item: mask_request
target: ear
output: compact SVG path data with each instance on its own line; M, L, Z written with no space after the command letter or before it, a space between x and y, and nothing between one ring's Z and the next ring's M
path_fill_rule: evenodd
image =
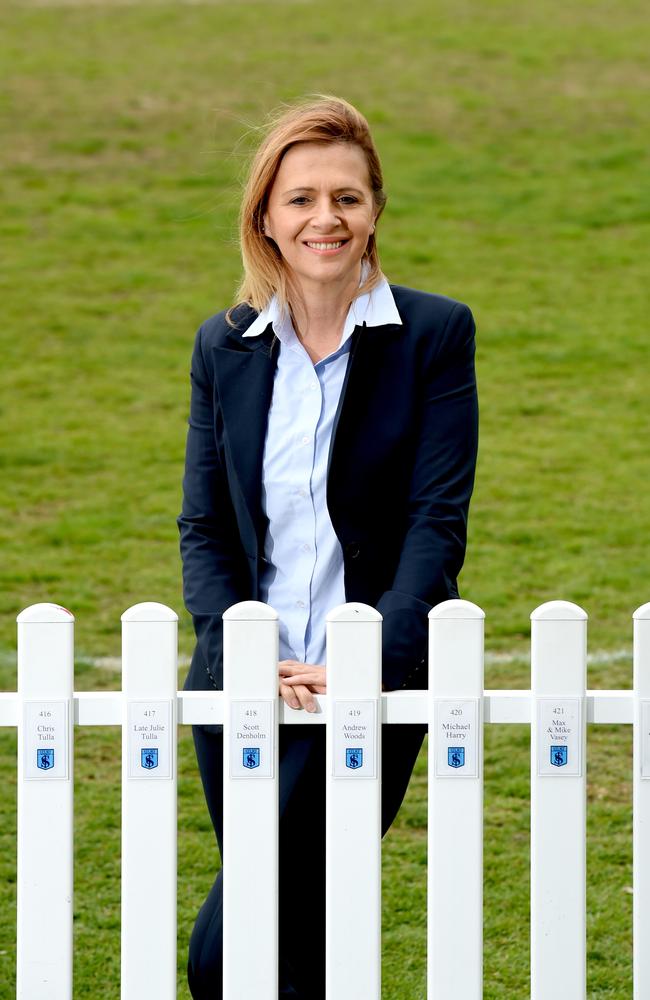
M267 237L271 237L271 234L269 226L269 219L268 212L266 212L263 217L263 234L267 236Z

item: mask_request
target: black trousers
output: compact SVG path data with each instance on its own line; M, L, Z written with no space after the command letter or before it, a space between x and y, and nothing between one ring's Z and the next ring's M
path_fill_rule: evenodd
M325 726L280 726L279 747L279 969L278 997L299 1000L324 1000L325 902ZM222 876L220 872L197 917L189 945L188 980L193 1000L222 1000ZM426 729L423 725L393 725L382 727L382 836L388 830L402 802ZM194 741L204 790L220 853L223 859L223 734L194 726ZM224 998L228 1000L255 1000L251 998Z

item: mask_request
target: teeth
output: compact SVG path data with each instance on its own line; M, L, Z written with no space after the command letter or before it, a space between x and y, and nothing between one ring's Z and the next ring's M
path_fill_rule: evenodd
M311 248L321 250L336 249L343 245L344 241L330 242L309 242L308 240L307 245Z

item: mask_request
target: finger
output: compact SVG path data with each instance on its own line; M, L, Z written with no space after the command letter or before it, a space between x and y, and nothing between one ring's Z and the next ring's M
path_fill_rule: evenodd
M289 676L297 672L305 670L306 665L300 662L287 660L279 662L279 674L282 676Z
M312 672L305 672L299 674L283 677L281 682L289 686L322 684L323 677Z
M310 669L305 669L301 672L288 676L282 677L282 682L291 686L302 684L308 685L312 690L317 687L325 689L327 682L326 673L324 669L320 668L314 668Z
M295 691L300 687L303 686L311 692L315 694L323 695L327 693L327 688L323 685L312 683L307 683L303 685L286 685L288 689Z
M298 685L292 688L299 700L302 707L309 712L315 712L317 709L317 704L312 693L307 686Z
M301 705L300 701L293 689L283 684L280 684L279 691L280 695L286 704L293 709L300 709Z
M308 689L310 691L315 694L326 694L326 688L324 685L313 683L309 683L305 685ZM295 685L294 688L295 691Z
M282 672L282 676L283 682L300 682L300 678L308 678L308 683L326 683L326 668L318 665L302 664L296 664L295 668L285 668Z
M303 662L294 660L283 660L278 663L279 673L283 676L290 676L302 672L310 672L319 673L324 676L326 671L325 666L317 664L307 664Z

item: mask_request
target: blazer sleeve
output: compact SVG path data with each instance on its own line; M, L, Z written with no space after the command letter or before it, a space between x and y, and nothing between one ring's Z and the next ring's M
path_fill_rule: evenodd
M474 363L475 347L475 324L469 307L457 302L449 313L440 348L425 368L407 509L407 526L391 589L383 593L377 605L383 617L383 683L386 690L402 687L418 687L426 684L426 658L429 609L442 601L458 596L456 579L464 560L466 544L468 509L474 482L478 442L478 409Z
M178 519L183 570L183 588L185 604L192 617L198 645L197 654L215 687L223 687L222 613L230 606L246 598L249 589L246 571L246 560L242 553L222 455L217 443L218 422L215 418L213 375L209 370L204 353L202 326L197 333L191 363L191 398L184 478L182 511Z

